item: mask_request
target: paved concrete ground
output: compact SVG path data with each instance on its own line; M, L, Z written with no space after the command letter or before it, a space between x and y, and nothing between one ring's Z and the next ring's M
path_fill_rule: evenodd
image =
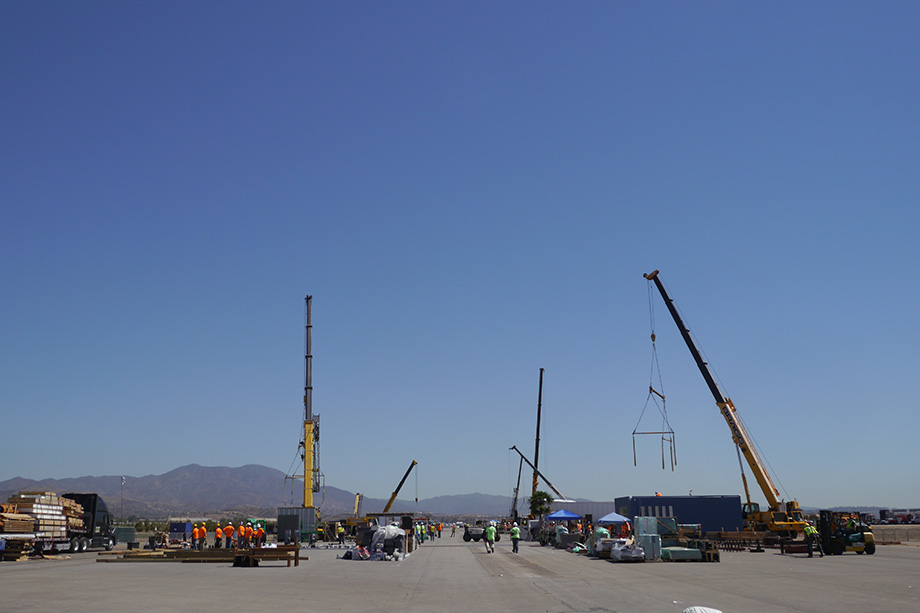
M482 545L447 536L424 546L402 562L370 562L337 560L338 550L308 550L310 560L293 569L276 562L252 569L212 564L150 563L96 564L96 554L78 554L67 560L36 560L0 564L0 611L225 611L229 610L286 611L537 612L565 613L594 611L679 612L691 605L709 606L726 612L759 612L920 611L920 547L882 546L874 556L850 554L811 559L769 551L765 553L723 553L721 564L671 563L616 564L522 542L520 555L513 555L506 537L497 544L496 554L487 554Z

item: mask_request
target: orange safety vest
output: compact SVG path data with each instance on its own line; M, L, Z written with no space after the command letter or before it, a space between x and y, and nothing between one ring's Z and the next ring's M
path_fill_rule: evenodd
M192 531L192 538L194 539L198 539L199 537L199 529L196 527L194 527Z
M253 534L253 530L251 526L247 526L245 532L245 538L250 539L252 539L251 538Z
M234 528L232 525L228 524L224 530L224 535L228 537L232 537L234 533Z
M262 527L260 526L256 532L257 539L258 538L262 538L262 535L263 537L265 533Z
M223 537L221 528L218 526L215 531L216 539L220 540Z

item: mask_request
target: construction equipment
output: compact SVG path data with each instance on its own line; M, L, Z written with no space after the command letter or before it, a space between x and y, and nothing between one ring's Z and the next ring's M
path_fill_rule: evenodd
M797 501L780 501L779 493L754 446L731 400L723 395L708 365L704 360L675 306L665 289L659 277L659 270L642 275L655 284L712 394L719 409L729 427L739 455L743 455L762 491L768 503L768 510L762 512L758 503L751 502L747 480L742 467L742 479L747 502L742 507L745 529L756 531L770 531L789 538L795 538L796 534L803 531L806 524Z
M519 461L519 469L516 487L514 488L512 504L510 512L510 519L515 522L519 520L518 509L518 502L520 483L522 473L523 461L523 455Z
M36 549L51 552L84 552L91 548L103 548L109 551L117 544L113 523L113 519L103 498L95 493L67 493L60 495L53 492L41 492L23 491L9 498L9 503L15 504L18 516L34 518L34 523L29 523L29 532Z
M308 295L305 300L305 368L304 409L304 439L301 443L302 453L304 464L304 508L314 508L313 493L320 492L321 474L319 464L319 414L314 415L312 408L312 296Z
M293 499L293 488L298 478L303 479L303 505L298 507L278 507L279 524L283 524L283 529L292 533L299 532L302 538L312 538L322 526L320 509L322 497L319 505L315 504L314 494L323 491L324 477L320 470L319 446L320 438L320 414L313 414L312 397L313 388L312 380L312 296L305 296L305 364L304 377L305 381L303 401L304 405L302 438L298 446L298 451L303 467L303 474L285 475L285 500L287 496L287 480L292 482L291 494ZM282 521L280 516L295 516Z
M819 513L818 530L824 552L831 555L840 555L845 552L865 553L871 555L875 553L876 547L871 527L864 522L858 513L836 512L822 509Z
M412 470L417 464L417 461L413 460L409 467L391 496L382 512L384 513L388 513L396 498L398 494Z
M544 369L540 367L539 372L538 405L537 409L536 432L535 442L534 463L527 462L532 466L533 470L532 483L532 496L536 494L538 486L538 475L539 455L540 433L542 405L543 375Z
M558 497L557 502L575 502L568 499L555 488L552 484L524 455L516 446L512 446L510 449L515 451L520 455L521 459L529 465L537 476L544 481L547 485Z

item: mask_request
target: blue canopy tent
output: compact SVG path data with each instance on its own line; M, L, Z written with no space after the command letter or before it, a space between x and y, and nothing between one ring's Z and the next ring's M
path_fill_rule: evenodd
M561 509L544 517L545 520L564 520L564 521L581 519L582 516L574 513L565 509Z
M611 512L597 520L596 524L611 523L620 523L627 522L630 520L628 518L615 512Z

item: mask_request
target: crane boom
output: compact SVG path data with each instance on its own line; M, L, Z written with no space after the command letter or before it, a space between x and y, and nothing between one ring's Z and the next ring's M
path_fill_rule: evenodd
M399 483L397 487L392 494L385 507L382 513L388 513L398 494L407 479L413 468L417 465L417 461L413 460L406 472Z
M510 449L514 450L521 456L522 460L528 464L534 471L535 474L539 476L556 495L562 500L568 500L565 496L560 493L551 483L523 454L516 446L512 446Z
M757 453L743 424L736 414L736 410L731 400L723 395L708 365L704 360L692 337L660 280L658 274L657 270L643 276L654 282L665 303L713 396L718 407L729 427L734 441L745 458L771 508L776 508L779 502L779 492L768 473L762 461Z
M660 279L658 269L642 276L653 282L661 295L702 375L715 399L717 406L730 429L732 438L752 471L768 503L770 513L760 513L756 504L751 503L746 480L743 476L747 502L745 506L752 521L759 526L766 526L775 531L793 534L804 527L797 501L781 502L779 492L766 469L749 436L731 400L723 395L708 365L705 361Z

